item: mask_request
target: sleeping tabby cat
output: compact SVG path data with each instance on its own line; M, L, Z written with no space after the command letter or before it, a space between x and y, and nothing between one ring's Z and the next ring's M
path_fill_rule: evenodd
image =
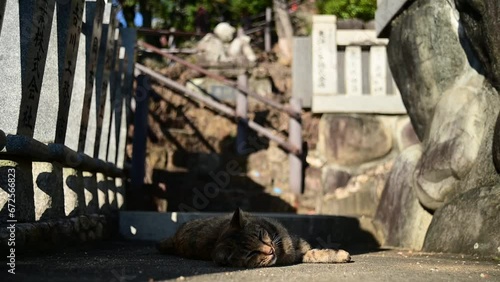
M266 218L252 216L238 209L231 215L201 219L188 222L181 227L173 237L162 240L156 245L161 253L176 255L192 259L213 260L219 265L251 268L278 265L288 265L301 262L310 263L327 263L350 262L350 254L344 250L322 249L312 249L306 241L290 234L281 224L274 220Z

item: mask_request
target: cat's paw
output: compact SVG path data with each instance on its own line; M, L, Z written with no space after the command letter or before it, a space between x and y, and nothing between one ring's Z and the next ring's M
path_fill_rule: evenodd
M303 262L310 263L341 263L350 262L351 258L349 253L343 250L323 249L312 249L307 252L303 257Z
M338 250L336 256L336 262L350 262L351 260L350 254L347 252L343 250Z

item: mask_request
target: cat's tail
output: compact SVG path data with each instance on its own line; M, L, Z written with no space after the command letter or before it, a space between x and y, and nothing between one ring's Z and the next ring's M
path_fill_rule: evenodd
M167 238L160 241L156 244L156 247L160 253L165 254L175 254L175 251L173 238Z

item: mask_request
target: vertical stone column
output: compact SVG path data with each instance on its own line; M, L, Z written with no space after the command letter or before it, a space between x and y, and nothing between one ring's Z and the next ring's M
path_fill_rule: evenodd
M75 97L73 104L75 109L75 119L78 124L77 132L73 129L70 131L75 132L73 136L78 136L77 140L72 139L71 146L75 146L78 152L93 156L95 132L96 112L96 97L92 97L95 93L94 83L97 64L97 58L101 35L101 31L104 8L104 1L86 1L85 12L85 28L80 41L82 51L78 54L79 61L76 74L80 74L75 81L74 87L78 87L78 93ZM96 173L87 171L82 172L83 179L86 210L87 213L98 213L99 207L97 181L97 177ZM81 80L82 76L85 80Z
M111 70L112 57L114 46L114 24L115 13L112 5L109 3L105 5L103 17L101 39L97 63L97 73L95 89L97 105L97 116L93 157L102 160L106 160L106 156L108 145L108 139L110 116L109 86L109 78ZM110 182L107 176L102 172L97 173L98 196L99 208L105 212L109 211L110 195L109 190Z
M116 143L114 151L117 154L111 160L119 169L123 169L124 163L127 129L126 112L123 94L122 92L123 88L123 80L126 67L125 52L125 47L122 46L121 31L120 29L120 35L117 40L117 46L118 56L117 58L118 62L115 66L115 97L114 110L113 114L116 138ZM116 192L116 200L118 209L122 209L124 206L125 193L124 180L123 178L115 178Z
M80 37L82 29L82 21L84 6L84 0L76 0L64 3L62 2L57 4L56 11L58 22L58 46L57 51L58 61L58 91L50 91L54 97L58 92L59 103L57 109L52 109L57 115L55 131L55 143L49 144L49 148L54 158L65 166L62 170L62 181L64 196L64 209L65 215L70 216L83 213L85 206L85 200L82 174L73 167L78 165L79 161L74 154L68 154L65 144L68 125L69 112L71 105L74 79L76 67L78 59L78 52L80 45ZM54 103L50 104L50 100L45 102L54 107ZM84 49L82 44L81 49Z
M312 50L311 37L294 37L293 42L293 53L292 76L292 96L301 99L304 108L310 108L312 99L311 93L312 89Z
M30 1L23 2L22 7L19 1L14 0L2 1L5 8L2 14L2 32L0 36L0 64L3 66L0 69L0 77L2 77L0 90L2 101L0 108L3 118L0 119L0 129L7 135L12 135L16 134L18 126L18 118L20 114L20 108L22 96L22 74L26 68L27 54L27 46L30 41L31 35L30 33L32 24L34 3ZM4 199L3 195L7 195L8 187L7 171L12 168L16 171L16 201L24 203L17 208L16 217L19 222L35 220L32 164L30 160L10 160L4 159L0 154L0 193ZM0 219L4 219L7 215L7 211L4 207L7 201L0 202L0 209L4 211L0 215ZM2 152L6 151L9 146L6 138Z
M87 26L91 25L88 35L90 40L86 40L86 56L87 66L85 76L86 80L82 112L78 148L78 152L83 152L90 156L94 156L94 148L96 124L96 108L95 79L97 71L97 65L98 53L101 39L104 5L104 0L98 0L96 1L86 1L86 8Z
M301 103L300 99L296 98L291 98L290 102L290 106L292 110L298 114L299 118L290 117L289 132L289 142L300 150L300 154L296 155L292 153L289 153L289 157L290 167L289 173L290 189L297 195L302 193L304 180L303 178L304 172L304 156L302 156L302 129L300 116L302 110Z
M336 32L336 17L327 15L315 15L313 18L312 43L312 85L313 96L323 96L334 95L338 93L338 82L337 55ZM314 99L313 99L313 112L315 108Z

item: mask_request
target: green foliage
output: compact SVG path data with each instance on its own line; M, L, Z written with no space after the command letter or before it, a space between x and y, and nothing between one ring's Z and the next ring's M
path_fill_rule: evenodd
M154 17L162 18L165 22L165 28L174 27L183 31L194 31L195 27L195 21L196 13L199 7L203 7L209 15L211 27L212 28L223 19L235 26L240 25L243 14L252 15L258 14L264 12L266 7L272 7L272 0L254 0L250 1L246 0L180 0L178 1L166 0L144 1L138 0L125 0L123 6L133 6L137 3L142 2L146 2Z
M229 9L233 15L233 20L238 20L241 15L246 12L250 15L253 15L261 13L265 11L266 7L272 7L272 0L256 0L252 1L244 0L229 0L228 3Z
M344 19L357 18L367 21L373 19L375 14L376 6L376 0L316 0L317 8L321 14L331 14L335 15L340 18Z

